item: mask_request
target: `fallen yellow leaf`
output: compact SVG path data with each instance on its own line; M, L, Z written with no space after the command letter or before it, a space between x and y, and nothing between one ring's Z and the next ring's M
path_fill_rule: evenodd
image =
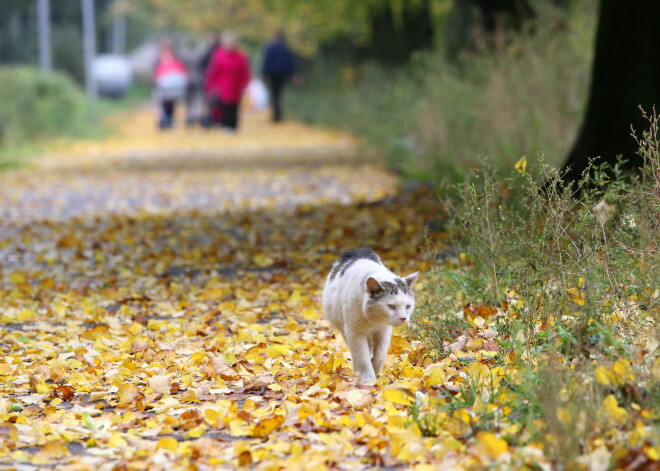
M156 449L164 449L172 452L176 452L178 448L178 442L175 438L171 437L163 437L157 442Z
M388 389L383 392L383 397L393 403L401 405L408 406L412 404L411 394L407 391L402 389L393 389Z

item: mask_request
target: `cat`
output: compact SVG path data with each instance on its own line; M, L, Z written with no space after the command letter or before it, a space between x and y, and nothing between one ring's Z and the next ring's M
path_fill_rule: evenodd
M393 327L404 325L409 321L415 305L413 286L418 277L419 271L404 278L399 277L385 267L378 255L371 250L362 248L344 252L333 265L327 278L322 297L324 315L341 334L349 348L354 368L359 377L360 383L374 383L385 362L391 339Z

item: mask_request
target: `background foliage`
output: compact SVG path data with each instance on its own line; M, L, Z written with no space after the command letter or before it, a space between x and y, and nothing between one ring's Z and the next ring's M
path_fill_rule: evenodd
M52 135L82 127L86 114L86 99L67 75L59 73L44 75L33 69L25 67L0 68L0 101L3 105L0 109L0 145L11 143L37 136Z

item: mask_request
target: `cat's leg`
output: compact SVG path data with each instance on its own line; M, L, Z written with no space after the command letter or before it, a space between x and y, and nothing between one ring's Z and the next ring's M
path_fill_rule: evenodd
M392 326L384 326L372 334L372 336L374 345L373 354L371 361L375 374L378 374L381 370L385 363L391 340L392 330Z
M359 376L362 383L376 381L376 376L371 362L371 358L367 336L359 333L353 333L347 330L346 333L346 339L351 355L354 370Z
M373 358L374 350L374 336L371 332L367 337L368 343L369 357L372 358Z

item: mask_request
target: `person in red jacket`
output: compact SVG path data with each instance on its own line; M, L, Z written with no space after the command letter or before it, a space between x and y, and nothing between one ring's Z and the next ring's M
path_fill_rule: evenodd
M232 32L225 32L222 37L222 46L213 53L207 72L205 86L205 91L211 102L216 100L220 103L221 118L221 127L235 132L238 125L239 105L243 94L250 80L250 70L247 58L238 48L238 37Z
M176 57L169 42L163 41L160 46L158 59L153 73L154 89L154 94L160 105L161 109L161 116L158 124L161 129L167 129L173 127L173 118L175 105L177 101L183 99L186 93L189 77L187 69L183 63Z

